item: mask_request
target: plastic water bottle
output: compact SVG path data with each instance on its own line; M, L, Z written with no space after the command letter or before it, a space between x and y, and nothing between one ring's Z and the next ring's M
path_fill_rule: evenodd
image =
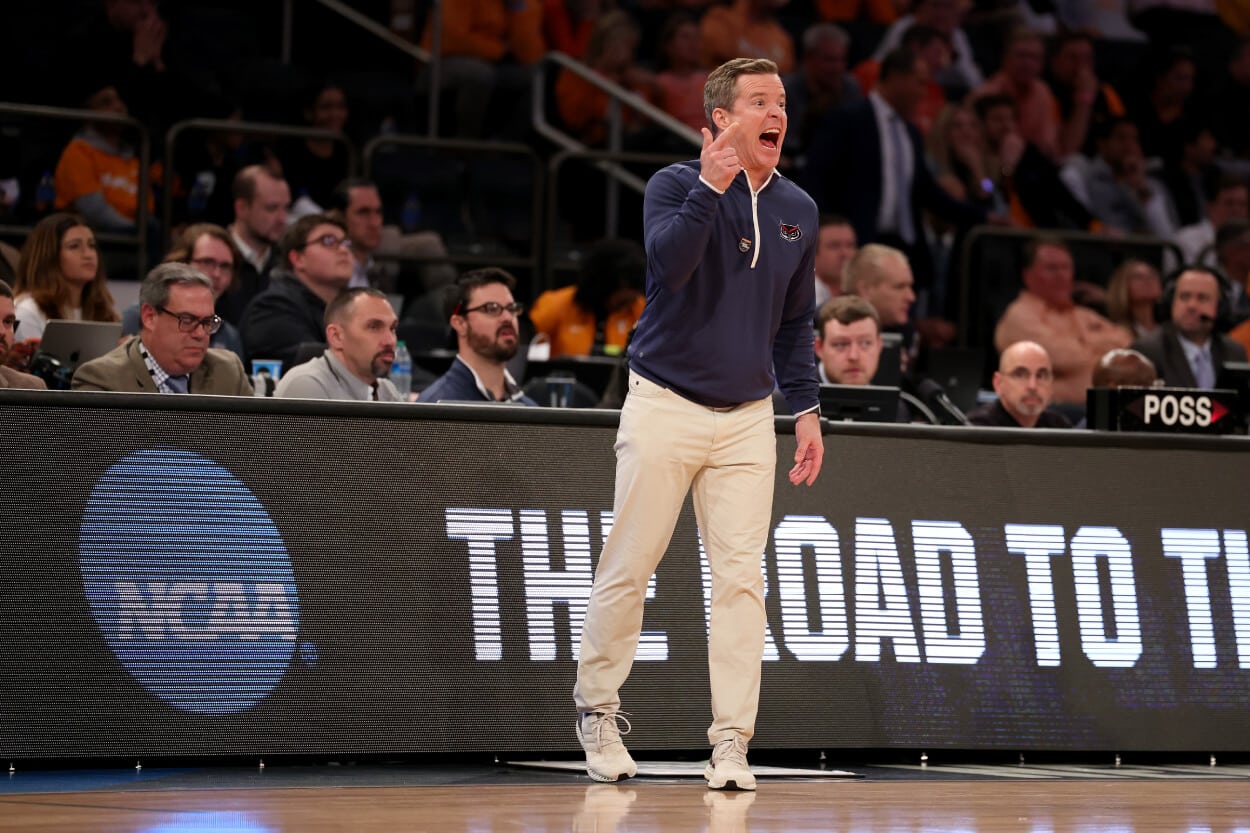
M403 401L407 401L411 392L412 378L412 358L408 349L403 341L399 341L396 348L395 357L388 377L396 387L401 395Z
M406 233L412 233L420 230L422 207L418 196L414 193L410 193L402 206L400 221L401 228Z
M40 216L49 213L55 208L56 192L55 180L51 171L45 171L41 177L35 190L35 210Z

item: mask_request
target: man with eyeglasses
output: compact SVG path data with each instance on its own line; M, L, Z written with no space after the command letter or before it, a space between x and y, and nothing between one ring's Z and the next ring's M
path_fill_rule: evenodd
M221 298L234 284L241 257L227 230L212 223L197 223L187 227L163 258L164 262L188 263L210 279L219 316ZM239 330L224 317L221 326L211 337L209 346L233 351L242 359L246 359ZM122 331L124 335L138 334L140 327L140 306L137 302L122 313Z
M982 406L966 414L972 425L1019 428L1072 428L1071 422L1061 414L1047 409L1051 401L1054 374L1050 358L1045 348L1036 342L1022 341L1008 346L1001 354L999 368L993 375L992 384L999 399L995 402Z
M460 401L504 402L532 406L538 405L526 395L507 370L506 363L515 356L519 347L518 319L524 308L512 298L516 280L505 270L491 267L467 272L459 278L448 295L448 316L458 341L458 353L449 370L419 394L419 402Z
M327 304L347 286L351 278L353 265L350 242L344 222L329 214L311 214L297 220L283 235L282 244L284 270L273 274L269 287L249 304L240 323L240 330L247 355L253 359L278 359L285 371L298 364L297 359L310 359L324 351L324 319Z
M46 389L46 383L38 377L9 368L3 364L15 342L18 323L15 311L13 290L8 283L0 280L0 388Z
M164 263L151 270L140 287L140 331L107 354L78 366L72 381L73 389L122 392L174 393L251 396L253 392L251 381L237 355L232 352L209 347L211 335L220 328L222 320L215 312L211 280L191 265L180 263Z

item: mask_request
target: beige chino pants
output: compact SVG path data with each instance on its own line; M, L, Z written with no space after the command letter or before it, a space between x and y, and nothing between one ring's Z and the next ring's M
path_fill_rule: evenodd
M712 745L736 735L751 739L758 706L765 624L761 562L771 521L776 459L776 441L771 398L728 409L702 407L631 372L615 447L617 462L613 526L600 557L582 633L575 701L580 712L619 710L619 691L631 669L641 632L646 586L669 544L686 495L693 488L693 503L711 571L711 617L708 654L713 720L707 735Z

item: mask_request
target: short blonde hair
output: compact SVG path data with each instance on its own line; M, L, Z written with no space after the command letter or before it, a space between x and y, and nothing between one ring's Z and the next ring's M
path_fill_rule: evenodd
M737 93L737 79L743 75L778 75L779 71L776 63L768 59L758 58L736 58L725 62L711 72L704 85L704 106L705 116L714 135L720 133L712 117L714 110L718 109L731 110Z

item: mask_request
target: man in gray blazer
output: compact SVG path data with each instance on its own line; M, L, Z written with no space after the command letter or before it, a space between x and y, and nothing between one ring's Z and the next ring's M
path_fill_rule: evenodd
M140 288L140 332L103 356L78 366L72 381L73 389L121 392L181 393L252 396L251 381L237 355L229 351L209 348L210 337L221 325L222 319L215 314L211 280L191 266L183 263L166 263L156 267L148 274Z
M1228 361L1244 362L1248 359L1245 348L1225 335L1215 332L1216 323L1223 317L1227 306L1225 281L1206 266L1193 265L1185 268L1165 289L1164 304L1171 318L1153 332L1134 343L1132 347L1150 359L1167 386L1210 389L1220 386L1223 364Z

